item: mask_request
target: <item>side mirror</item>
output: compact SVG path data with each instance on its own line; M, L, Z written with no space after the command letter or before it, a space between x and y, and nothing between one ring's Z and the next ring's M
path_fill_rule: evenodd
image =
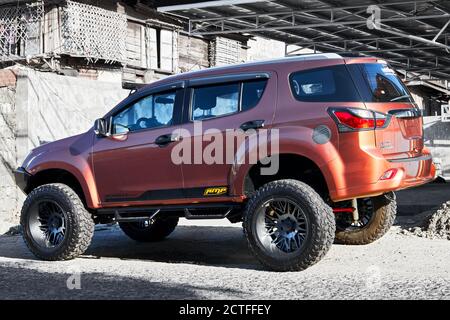
M114 135L127 135L130 131L130 129L126 126L119 124L115 124L114 127L113 131Z
M94 131L96 135L101 136L107 136L109 135L108 124L107 120L103 118L101 118L94 121Z

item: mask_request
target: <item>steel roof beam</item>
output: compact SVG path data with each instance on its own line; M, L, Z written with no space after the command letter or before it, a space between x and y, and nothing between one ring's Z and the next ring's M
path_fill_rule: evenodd
M360 15L364 10L353 12L348 10L365 8L369 5L359 5L300 10L296 10L277 1L276 4L291 9L282 11L244 14L233 14L232 10L217 10L213 8L198 10L192 10L207 17L191 19L189 23L191 34L216 35L236 33L251 33L279 39L289 44L308 45L328 51L353 52L357 49L361 54L379 54L381 58L394 62L407 68L416 67L418 71L426 68L434 71L435 63L428 59L434 59L435 53L430 52L428 56L413 56L415 51L422 50L425 55L430 50L438 50L434 47L413 46L415 39L409 39L409 45L404 42L400 43L394 40L402 40L403 36L376 37L370 38L369 36L377 35L376 30L362 30L358 28L366 25L366 17ZM425 20L446 17L450 18L450 14L445 9L437 7L435 2L418 0L386 3L375 3L384 9L395 10L392 6L418 4L428 3L445 14L432 14L417 16L408 16L412 12L405 13L404 8L395 8L396 15L402 15L382 19L382 22L392 22L396 25L395 29L405 33L404 27L394 22L409 21L414 20L418 22ZM447 40L448 34L443 34L444 28L436 27L436 24L421 23L435 29L438 37ZM316 33L315 39L329 36L333 39L313 43L309 38L312 33ZM256 11L249 3L241 4L236 5L251 13ZM340 26L345 28L332 33L321 28ZM358 35L367 35L363 38L347 39L352 34L354 38ZM301 26L296 25L299 19L306 20ZM432 73L448 77L448 73L437 72ZM308 30L308 33L294 32L298 29ZM444 59L441 69L446 70L444 63L450 60ZM289 38L290 36L301 41L296 43ZM395 60L406 60L408 63L395 62ZM327 5L331 5L326 1L319 1ZM349 48L349 43L357 45ZM208 30L208 28L216 28L216 30ZM337 32L344 35L336 36ZM411 50L410 56L406 53ZM228 9L234 9L233 5ZM328 13L328 17L322 17ZM423 63L427 66L419 66ZM411 60L416 62L411 64Z
M406 46L402 44L395 43L390 40L388 42L392 45L398 47L399 45L405 48L409 48L413 47L414 48L412 45L411 38L410 40L410 46ZM377 53L381 52L379 46L379 41L377 41L376 44L377 51L372 53ZM359 13L354 13L346 10L346 13L351 14L353 14L361 18L365 18L361 16L360 17ZM399 51L400 50L395 50L389 49L388 54L394 53L398 53ZM324 4L329 5L328 1L324 0L317 0L320 2ZM353 51L358 48L363 46L365 45L359 45L361 46L354 47L350 50ZM421 60L425 63L428 64L431 63L427 60ZM393 29L400 31L399 32L403 30L396 28ZM345 42L346 41L344 38L344 49L346 47ZM350 28L350 29L359 31L361 30L357 29L356 30L351 27ZM363 53L365 52L358 50L358 52ZM414 7L416 8L416 3L414 3ZM379 4L381 6L385 4ZM402 15L405 17L405 14ZM385 19L382 20L385 21ZM389 60L389 58L386 59Z
M362 43L358 41L354 41L361 44L360 45L356 47L351 48L351 51L353 51L357 48L364 47L369 47L376 48L378 53L379 51L379 47L378 42L376 46L377 47L372 46L369 44ZM340 39L335 43L342 43L343 40L344 42L344 51L346 51L349 49L347 48L346 47L346 42L347 40L345 38L339 37ZM358 15L359 15L359 12L354 13L352 12L346 12L347 14ZM389 41L391 45L395 46L395 45L399 46L398 45L397 43L393 43L390 41ZM319 19L323 19L322 18L315 16L315 18ZM410 46L406 46L406 48L411 48L411 44ZM425 60L424 63L428 63L429 62ZM320 2L325 3L327 2L320 1ZM364 19L366 18L362 17L360 18ZM391 51L392 50L389 50L389 54ZM404 47L405 47L405 45L401 45ZM315 30L317 29L312 29ZM361 30L356 30L359 31ZM398 56L398 51L397 54Z
M402 36L389 36L385 37L373 37L363 38L345 39L345 41L350 42L360 42L367 41L371 42L376 41L382 41L395 40L406 39ZM314 41L305 41L307 42L303 42L289 43L292 45L296 45L300 46L307 45L314 43ZM324 43L342 43L343 39L338 39L340 40L324 40L320 42ZM450 33L445 33L447 34L443 34L439 35L439 37L443 37L445 38L450 36ZM431 35L417 35L420 37L429 37L433 35Z
M249 3L267 2L271 0L217 0L215 1L208 1L198 2L187 4L174 5L168 6L162 6L157 8L157 11L162 12L169 12L186 10L202 8L218 6L224 6Z
M365 21L366 18L359 15L360 12L356 12L356 13L347 11L346 13L349 15L356 16L357 16L362 19L362 21L366 22ZM317 19L323 21L325 20L323 19L313 15L306 18L310 18ZM345 16L334 20L334 25L337 21L338 20L344 19L346 18ZM319 1L325 4L329 4L327 2L321 1ZM396 3L390 3L390 5L394 5ZM408 2L403 2L400 4L404 4ZM265 24L272 23L271 21L270 21ZM440 46L440 44L437 44L437 46ZM339 39L342 40L342 39L343 38ZM416 3L415 1L414 3ZM289 8L288 6L287 8ZM306 11L305 9L304 11ZM439 17L441 17L440 15ZM358 31L360 31L359 29Z
M291 13L297 14L319 12L325 12L345 10L354 9L361 9L369 7L366 3L365 5L360 5L340 6L336 7L320 8L300 10L296 10L292 9L284 11L277 12L255 13L256 14L236 15L233 17L237 18L251 18L264 16L271 15L285 15ZM387 3L378 3L377 6L389 6L410 4L419 3L433 3L433 0L416 0L412 1L399 1ZM198 18L196 19L192 19L193 22L213 20L217 18ZM170 10L170 12L177 11L182 11L180 10ZM162 7L158 7L157 9L159 12ZM217 7L219 6L208 6L211 8ZM210 3L215 2L213 1L209 1ZM328 3L322 2L323 3L329 5ZM256 0L251 2L257 2ZM204 5L202 8L206 8ZM168 10L164 12L169 12ZM201 2L198 4L202 4ZM242 5L242 3L238 5ZM194 9L198 9L198 7Z
M285 22L285 20L281 19L274 21L268 21L261 25L258 26L260 27L265 26L269 24L273 24L275 22L281 21ZM230 20L232 20L238 24L241 19L236 19L236 16L232 16L231 15ZM292 15L292 21L287 28L291 28L291 25L294 25L295 23L294 19L295 15ZM315 19L322 21L323 21L323 18L320 18L316 16L310 16L306 18L310 18ZM252 23L245 21L245 24L242 24L242 26L251 27ZM239 30L240 32L244 32L248 31L248 29L244 29L240 28ZM267 31L271 31L274 29L272 28L264 28L264 31L269 30ZM208 26L203 25L200 29L204 29L208 27ZM357 14L358 13L350 13L352 12L348 13L349 16ZM406 18L416 19L418 17L403 17ZM291 16L291 14L287 15L286 15L282 18L285 18ZM303 25L302 28L306 28L309 26L307 25ZM346 16L339 18L338 20L346 18ZM218 18L214 18L217 19L221 20L224 18L222 17ZM222 23L222 29L224 29L224 23ZM336 20L332 23L336 25ZM408 2L403 2L400 4L404 4ZM361 17L364 21L365 23L365 18ZM443 17L440 14L439 17ZM256 24L258 24L258 21L256 21ZM435 46L439 46L441 44L439 44ZM195 19L192 21L196 21Z
M371 48L377 50L369 50L366 52L382 52L377 48L368 44L361 44L359 47L363 46ZM392 52L392 50L383 51L391 55L400 56L406 58L409 56L405 56L398 52ZM338 46L333 46L332 51L336 51L335 50L347 52L348 52L346 47L342 48ZM245 22L244 23L246 26L249 22L241 20L233 19L233 23ZM342 41L345 41L345 38L341 38L338 43L342 43ZM329 46L322 46L320 47L324 47L328 50L330 50ZM221 15L221 13L217 13L217 11L213 11L214 14ZM425 60L426 61L421 61L426 64L430 63L429 61ZM411 46L409 46L404 49L406 49L411 50ZM313 18L317 19L321 19L323 18L315 17ZM382 58L389 60L389 58L385 57ZM296 35L298 34L290 33L289 34ZM317 32L317 30L313 29L313 31ZM352 50L354 49L353 47ZM354 51L349 51L352 52Z
M202 19L190 20L190 24L202 22L207 23L213 21L221 24L220 30L214 31L198 31L190 26L191 35L216 35L236 33L236 32L247 33L270 30L284 30L305 29L341 25L339 26L344 26L360 24L367 20L347 21L340 21L336 22L332 20L327 22L315 23L296 25L294 24L282 26L259 27L258 22L252 23L252 27L237 30L228 28L226 24L228 20L242 19L235 16L231 16L226 18L216 18L207 21ZM383 22L393 22L398 21L419 20L441 18L450 18L450 14L443 15L430 15L413 17L393 18L382 19Z

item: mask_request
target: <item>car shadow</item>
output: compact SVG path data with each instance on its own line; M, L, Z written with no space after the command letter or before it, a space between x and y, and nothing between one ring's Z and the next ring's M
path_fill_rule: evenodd
M170 236L161 241L149 243L137 242L127 237L118 226L97 227L90 248L79 258L84 259L117 258L124 260L144 260L169 263L183 263L221 267L260 270L264 269L249 250L242 228L234 227L192 226L178 226ZM20 236L8 236L2 235L0 241L0 257L33 260L37 260L28 250Z
M167 263L180 263L230 268L258 270L266 270L255 258L248 247L242 228L237 227L215 226L178 226L170 236L161 241L148 243L138 242L127 237L120 229L118 225L110 226L97 226L93 239L90 246L80 259L94 259L111 258L115 259L149 261ZM0 238L0 257L31 260L39 260L27 249L20 235L8 236L3 234ZM420 226L423 221L424 216L419 214L412 216L398 216L394 225L404 229Z
M1 285L0 290L0 300L37 299L51 300L103 299L111 300L144 299L152 300L179 299L201 299L199 292L206 291L219 294L233 294L239 296L243 293L238 290L213 286L208 286L170 283L148 278L127 276L96 272L86 272L82 270L79 274L70 273L73 271L61 272L46 272L27 267L12 265L2 265L0 272ZM69 289L68 284L73 286Z
M101 258L105 257L132 260L148 260L160 262L175 263L186 263L234 268L255 269L262 269L262 267L253 256L248 248L247 243L241 228L233 227L187 226L178 226L174 232L167 238L161 241L150 243L137 242L130 239L116 227L111 230L97 231L92 244L85 254L87 256Z

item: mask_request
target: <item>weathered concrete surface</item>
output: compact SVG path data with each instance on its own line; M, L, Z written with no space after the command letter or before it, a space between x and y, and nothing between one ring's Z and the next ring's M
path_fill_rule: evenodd
M120 82L115 83L84 79L34 71L29 69L20 71L17 86L17 95L19 100L17 104L17 111L25 121L18 124L19 135L18 162L22 161L28 151L44 142L53 141L84 132L92 126L95 119L102 116L121 100L128 95L129 91L122 89Z
M24 196L15 185L12 174L12 170L18 167L30 150L44 142L53 141L86 131L91 127L95 119L102 116L122 99L128 95L129 91L122 89L120 81L115 83L90 80L40 72L25 68L16 70L18 74L16 88L6 87L0 88L0 234L4 233L9 227L18 222L18 215Z
M249 252L241 227L221 221L213 222L209 221L196 226L190 225L179 226L167 240L152 244L137 243L129 239L117 228L96 231L94 241L86 254L76 260L64 262L44 262L35 260L26 248L20 236L0 237L0 299L99 299L201 299L210 298L235 299L450 299L450 241L434 240L398 235L395 229L379 241L366 246L350 246L334 245L322 261L303 272L278 273L265 271ZM66 285L69 276L80 274L81 289L69 290Z
M13 87L4 86L0 90L0 234L4 233L9 226L17 220L17 212L20 190L15 186L12 171L16 162L16 119L15 96L15 91ZM4 221L2 226L2 220Z

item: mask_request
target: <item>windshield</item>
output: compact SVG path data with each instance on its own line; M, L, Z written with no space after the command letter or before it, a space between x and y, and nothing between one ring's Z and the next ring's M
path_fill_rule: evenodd
M366 102L413 102L409 91L396 74L394 70L390 68L387 64L377 63L371 63L367 64L361 64L349 65L350 70L352 71L352 75L357 77L362 76L362 81L354 81L360 85L358 85L361 92Z

